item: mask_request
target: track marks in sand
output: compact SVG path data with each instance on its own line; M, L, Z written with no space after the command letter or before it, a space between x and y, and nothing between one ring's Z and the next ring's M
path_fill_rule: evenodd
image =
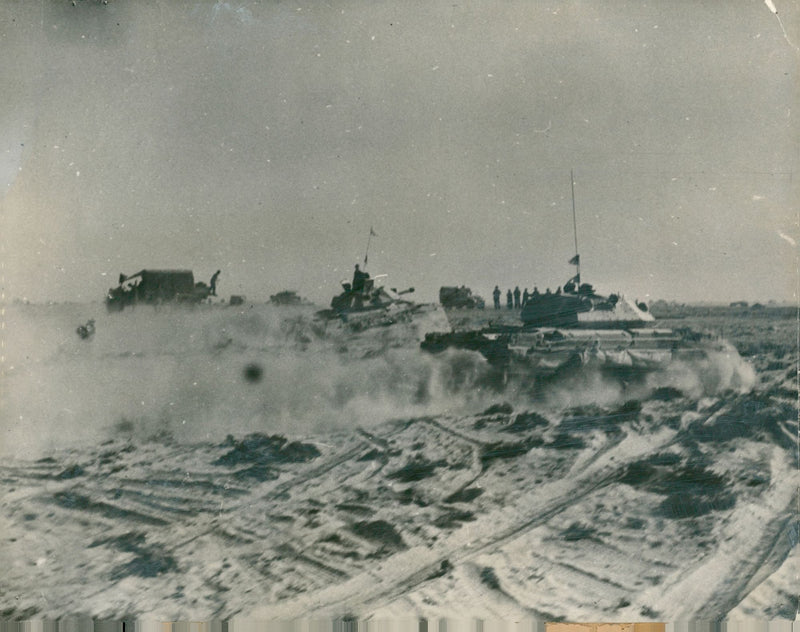
M791 530L796 522L796 497L798 481L797 472L790 469L780 449L774 448L771 477L774 482L769 493L739 503L718 526L715 538L717 545L707 556L670 577L660 586L642 597L652 601L654 609L661 612L669 611L673 617L686 618L709 617L718 618L733 609L751 590L779 567L793 549Z
M624 465L614 465L611 452L616 452L620 463L624 463L623 454L639 454L658 447L658 443L640 441L635 437L630 441L615 442L614 447L603 450L578 479L571 480L557 479L518 495L513 508L507 506L488 510L473 521L455 530L444 538L393 556L390 564L383 564L351 579L347 582L329 587L311 596L303 595L293 602L267 607L258 616L277 617L292 616L312 606L320 613L334 613L346 607L356 612L370 611L389 603L414 590L421 584L438 577L443 564L456 565L467 563L483 554L500 548L517 537L543 524L591 494L619 479L624 471ZM659 433L661 446L672 439L672 433Z
M142 445L127 453L111 445L102 458L3 469L1 474L16 487L5 503L19 522L33 499L45 499L60 518L38 534L44 541L59 529L59 538L80 552L80 539L118 541L133 530L146 535L129 554L135 566L119 565L109 557L114 547L101 542L91 550L91 573L110 578L122 571L131 582L149 569L147 551L159 551L175 565L157 569L146 591L154 605L172 603L168 587L178 576L194 578L182 590L195 590L208 615L245 613L277 619L313 612L321 616L351 612L364 615L405 603L425 612L425 600L463 580L476 589L492 591L492 607L526 613L556 613L565 592L584 586L568 607L577 616L589 613L637 617L643 612L669 613L669 599L680 600L692 587L681 578L697 555L701 569L715 554L713 535L732 531L708 531L683 544L681 521L658 515L659 491L629 484L630 466L669 452L682 455L676 463L683 464L690 453L716 472L708 439L686 428L693 418L716 424L729 405L698 407L683 425L654 423L668 403L649 403L622 421L589 423L565 411L567 424L504 412L471 416L408 419L325 438L315 459L271 465L275 475L245 478L235 476L252 464L219 462L231 444L202 445L192 452L162 445ZM715 586L708 608L727 608L759 581L758 569L741 566L737 551L723 551L744 578L731 587ZM780 563L783 545L778 537L755 543L746 554L770 567ZM747 488L747 478L726 477L721 469L718 476L743 487L736 501L745 507L761 488ZM209 551L218 551L222 566L205 564ZM48 487L31 496L24 483L34 489L44 479ZM783 507L770 506L764 515L782 515ZM568 554L572 551L592 558L584 564ZM750 456L758 464L759 454L753 450L734 457ZM105 599L110 593L87 594L86 599ZM660 590L669 591L667 601L657 598ZM244 585L252 588L250 592L229 589ZM253 445L271 446L256 436ZM782 471L776 466L766 485ZM169 463L154 471L152 463ZM742 446L750 437L735 438Z

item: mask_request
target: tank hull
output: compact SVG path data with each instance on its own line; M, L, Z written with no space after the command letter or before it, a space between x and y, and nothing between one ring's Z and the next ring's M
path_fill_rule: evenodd
M437 306L430 304L416 304L405 302L381 306L367 307L358 309L338 310L329 309L317 311L317 318L322 320L335 322L352 331L356 332L378 327L385 327L400 323L408 323L418 317L437 311Z
M517 374L534 378L551 378L571 374L582 369L590 369L629 380L665 369L677 361L701 358L712 352L725 350L725 343L707 336L700 336L694 332L652 328L644 329L599 329L544 327L538 328L521 327L516 328L506 327L501 329L476 331L427 334L421 345L422 349L431 353L438 353L450 348L478 351L491 367L504 375Z

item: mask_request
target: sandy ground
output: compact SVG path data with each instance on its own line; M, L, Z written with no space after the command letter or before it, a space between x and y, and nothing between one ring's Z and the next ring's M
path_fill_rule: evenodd
M172 314L140 312L113 319L91 306L17 307L16 338L9 345L4 380L2 495L0 616L7 619L55 618L74 613L100 618L157 620L350 618L369 620L448 617L519 621L739 620L745 618L795 620L798 605L797 324L788 319L696 319L692 325L712 329L722 326L743 355L716 359L719 375L751 371L747 387L718 380L713 392L696 390L694 381L669 375L633 395L589 376L555 398L533 401L515 391L498 392L480 387L481 358L466 352L427 356L417 348L424 330L442 326L441 313L360 331L338 323L318 323L310 309L282 310L266 306ZM93 315L99 319L96 337L88 344L76 338L74 325ZM479 317L457 312L453 324Z

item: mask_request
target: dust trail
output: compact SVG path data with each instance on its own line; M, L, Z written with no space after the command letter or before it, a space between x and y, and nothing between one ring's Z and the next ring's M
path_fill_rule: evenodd
M59 305L51 306L11 306L6 314L14 337L9 337L3 382L3 405L0 411L0 451L26 457L70 445L95 445L111 438L175 440L185 443L219 440L229 434L261 432L296 436L373 427L388 420L429 415L470 415L504 401L518 411L538 406L562 408L590 404L613 406L631 399L647 399L656 388L671 387L692 398L751 388L756 376L733 348L692 362L683 362L634 383L611 379L596 371L578 371L556 382L540 383L536 375L517 375L504 385L479 352L452 350L432 356L419 348L420 332L409 322L354 333L339 323L319 322L312 308L294 310L262 305L240 310L221 308L191 310L139 309L119 314L105 314L100 305ZM74 327L90 318L96 319L96 333L88 340L80 339Z
M157 438L191 442L221 439L228 434L275 432L296 435L373 426L393 418L464 412L495 401L495 395L481 386L486 366L477 354L449 353L436 359L420 351L417 332L403 325L356 333L313 319L313 310L286 310L264 305L241 311L222 309L185 311L141 309L120 314L105 314L95 306L15 306L10 310L14 337L3 377L3 406L0 415L1 446L4 452L28 456L69 445L92 445L117 436L139 441ZM96 334L84 341L75 332L75 324L96 318Z
M732 346L728 346L724 350L708 353L702 358L675 362L664 370L656 373L648 380L651 385L674 387L695 399L705 396L712 396L727 391L742 393L748 392L756 385L757 377L754 368L742 358Z
M507 388L508 400L518 407L538 403L552 409L562 409L589 405L616 406L632 399L645 400L651 398L656 391L673 390L690 399L696 400L708 396L713 397L725 392L746 393L753 389L757 382L757 376L752 366L743 359L733 347L727 346L719 351L709 351L701 357L675 361L666 367L651 373L621 376L611 375L595 367L582 367L554 379L548 379L543 382L533 374L515 376Z

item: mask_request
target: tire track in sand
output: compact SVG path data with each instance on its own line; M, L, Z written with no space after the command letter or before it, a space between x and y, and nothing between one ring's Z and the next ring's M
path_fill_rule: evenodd
M446 566L467 562L480 554L503 545L524 532L544 524L582 499L616 481L623 475L629 462L668 445L674 439L674 432L666 430L649 436L630 435L617 443L608 445L591 459L591 463L579 477L571 480L561 479L541 485L518 500L515 505L536 508L532 513L515 512L507 507L498 507L452 533L443 543L428 547L418 546L398 554L340 584L336 584L317 592L300 596L294 601L260 607L253 613L255 617L278 618L298 616L312 612L322 615L349 612L357 614L398 598L425 582L439 577Z

